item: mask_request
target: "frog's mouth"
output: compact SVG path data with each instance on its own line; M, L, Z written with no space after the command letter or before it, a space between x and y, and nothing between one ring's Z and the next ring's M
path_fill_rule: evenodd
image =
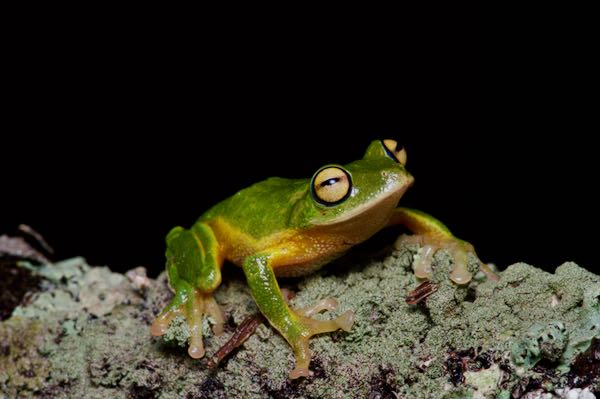
M316 223L318 226L343 230L348 231L352 229L357 229L364 232L369 236L383 227L387 223L390 216L402 196L413 183L412 175L408 181L399 182L394 188L380 195L380 197L347 211L344 215L337 218ZM357 234L362 236L364 234Z

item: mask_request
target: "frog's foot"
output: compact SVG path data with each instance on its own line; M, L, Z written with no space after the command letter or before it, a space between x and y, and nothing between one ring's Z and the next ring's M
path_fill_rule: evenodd
M473 254L478 260L480 266L480 270L486 274L489 278L496 280L498 277L493 273L489 267L479 260L473 247L470 243L464 241L452 236L443 236L429 233L415 235L404 235L399 238L396 244L396 247L403 244L416 244L422 247L418 258L413 265L414 274L417 278L430 279L433 273L432 264L433 257L438 250L444 249L448 251L453 259L453 266L450 275L450 279L457 284L466 284L472 280L472 274L468 269L468 255Z
M215 335L219 335L223 333L224 318L221 310L211 294L202 293L196 289L193 290L179 291L168 306L157 316L150 329L153 336L161 336L166 333L171 322L176 316L182 316L186 318L190 333L190 341L188 350L188 354L193 358L197 359L203 357L205 353L202 335L202 322L205 315L211 317L214 322L212 329Z
M308 377L310 374L309 365L311 357L311 353L309 347L309 341L310 337L319 334L337 331L339 329L349 332L354 322L355 316L353 311L349 310L345 312L341 315L331 320L318 320L311 318L311 316L325 310L335 310L339 304L335 299L329 298L320 301L312 307L304 308L293 311L297 317L297 323L289 334L285 334L286 338L291 345L294 351L296 360L296 366L289 374L290 379L295 379L301 377Z

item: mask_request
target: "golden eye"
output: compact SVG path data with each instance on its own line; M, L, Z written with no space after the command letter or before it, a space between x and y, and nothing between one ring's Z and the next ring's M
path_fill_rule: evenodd
M313 197L319 203L330 206L338 204L342 202L349 197L352 189L352 184L350 176L344 169L336 166L326 166L315 173L311 183Z
M401 163L402 165L406 165L407 157L406 150L395 140L390 139L386 139L381 141L388 156L397 162Z

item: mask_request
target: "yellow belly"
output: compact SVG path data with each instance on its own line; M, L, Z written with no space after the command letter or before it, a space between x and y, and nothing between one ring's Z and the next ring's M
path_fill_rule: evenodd
M233 227L224 220L218 219L210 223L219 243L223 258L241 267L248 256L259 253L269 254L270 264L277 276L289 277L309 274L343 254L355 243L340 235L327 233L314 229L300 231L291 229L257 240Z

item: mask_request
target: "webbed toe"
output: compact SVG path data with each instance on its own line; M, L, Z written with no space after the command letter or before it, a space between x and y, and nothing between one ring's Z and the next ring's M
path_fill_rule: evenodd
M288 341L293 348L296 360L296 366L289 374L290 379L295 379L301 377L307 377L311 375L309 368L311 356L311 352L309 348L309 341L312 336L319 334L333 332L341 329L345 331L350 331L355 320L355 316L353 310L348 310L336 318L329 320L317 320L310 316L325 310L331 311L337 309L338 303L334 298L328 298L320 301L311 307L295 310L293 311L297 316L297 327L294 329L295 333L285 335Z
M184 316L186 320L190 334L188 352L189 356L195 359L201 359L205 354L202 332L202 325L204 316L210 316L213 322L213 334L220 335L223 331L224 318L220 308L214 299L211 294L201 293L198 289L179 290L171 302L156 318L150 328L151 334L155 336L161 336L166 333L172 320L179 315Z
M468 263L469 253L476 257L480 265L480 269L490 279L497 280L498 278L489 267L479 260L473 246L469 243L452 236L424 233L426 234L406 235L402 235L396 242L396 247L414 244L421 246L418 256L413 263L413 270L416 277L420 279L431 279L433 272L432 264L434 256L439 250L447 250L453 259L449 277L454 283L461 285L469 283L473 277L473 273L469 270Z

